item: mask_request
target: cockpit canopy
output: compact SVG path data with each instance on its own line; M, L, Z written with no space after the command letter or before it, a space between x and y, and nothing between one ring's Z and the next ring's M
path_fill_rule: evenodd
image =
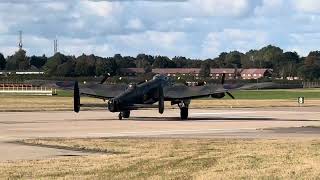
M133 83L131 83L128 85L128 89L133 89L137 87L137 85Z
M154 76L153 79L154 80L159 79L167 81L169 80L169 77L168 77L164 75L158 74Z

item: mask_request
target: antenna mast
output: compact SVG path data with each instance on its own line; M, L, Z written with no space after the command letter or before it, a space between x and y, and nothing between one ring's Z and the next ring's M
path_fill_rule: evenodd
M54 56L58 51L58 42L57 37L54 41Z
M18 47L19 45L19 50L22 50L23 46L22 39L22 32L20 29L19 34L19 42Z

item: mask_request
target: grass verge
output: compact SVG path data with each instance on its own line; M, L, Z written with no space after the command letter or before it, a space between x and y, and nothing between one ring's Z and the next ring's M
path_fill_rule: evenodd
M134 139L120 138L80 139L62 139L56 138L52 139L24 140L25 143L41 145L50 145L68 147L75 149L96 149L102 152L111 150L122 153L118 154L94 155L79 157L64 157L52 159L11 162L6 162L0 163L0 173L3 179L13 179L17 178L30 179L132 179L312 179L320 176L320 140L305 139L287 140L243 140L209 139L173 139L151 138L132 138Z

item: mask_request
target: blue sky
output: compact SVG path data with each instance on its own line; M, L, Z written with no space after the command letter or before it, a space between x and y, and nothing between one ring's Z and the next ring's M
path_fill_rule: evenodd
M112 56L117 53L134 56L140 53L144 53L153 55L184 56L194 58L215 58L220 52L237 50L243 52L253 49L258 49L269 44L277 45L287 51L295 51L304 56L311 50L319 50L320 36L320 0L185 0L168 1L162 0L112 0L108 1L94 0L0 0L0 51L6 55L12 54L17 50L18 30L24 31L24 47L29 55L40 55L45 54L50 57L53 53L53 40L56 36L59 40L59 52L72 55L89 54L95 54L101 56Z

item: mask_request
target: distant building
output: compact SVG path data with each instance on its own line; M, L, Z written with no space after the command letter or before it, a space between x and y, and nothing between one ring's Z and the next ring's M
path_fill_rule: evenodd
M244 69L222 68L212 68L210 73L210 77L213 79L221 79L224 73L226 78L227 79L257 79L267 77L271 77L272 73L272 69ZM198 77L200 72L200 68L155 68L157 69L152 69L152 73L156 74L160 74L173 77L180 76L186 76L186 75ZM144 69L142 68L122 68L124 69L120 69L121 74L125 76L136 76L134 75L145 73Z
M270 77L272 76L272 71L274 70L270 69L243 69L241 72L241 78L244 79L257 79L261 78Z
M210 77L211 75L212 79L221 79L223 75L224 73L226 78L227 79L238 79L238 78L241 74L239 73L243 70L242 69L226 68L215 68L211 69Z
M179 75L190 75L198 77L200 72L200 69L198 68L159 68L155 69L152 69L152 72L155 74L161 74L169 76L174 76L172 77Z
M136 76L136 75L145 73L145 72L144 68L121 68L120 71L121 75L126 76Z

